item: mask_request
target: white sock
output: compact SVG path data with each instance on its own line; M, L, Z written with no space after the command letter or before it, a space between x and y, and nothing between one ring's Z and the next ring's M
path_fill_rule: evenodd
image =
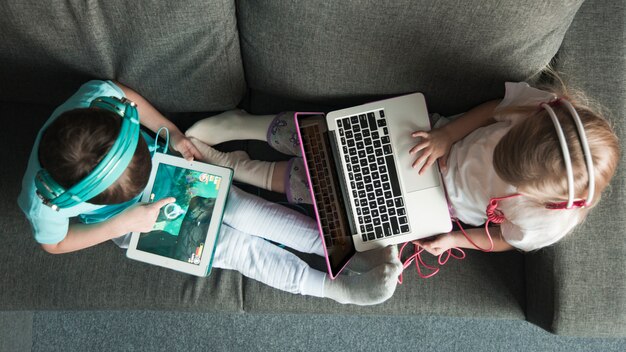
M358 273L364 273L386 262L390 262L393 258L398 256L398 250L397 245L391 245L386 247L362 252L357 252L350 261L346 268Z
M255 160L251 160L246 152L242 151L236 151L227 153L218 151L215 149L193 137L188 138L203 156L203 161L209 163L231 168L234 170L234 179L241 182L269 190L271 190L273 174L275 163L271 162Z
M268 128L275 116L273 115L265 115L257 116L249 114L243 110L232 110L198 121L184 133L189 137L193 137L211 146L232 140L245 140L249 139L266 141Z
M341 275L334 280L330 280L327 276L325 279L324 286L324 296L343 304L372 305L382 303L391 297L395 291L397 284L398 275L402 272L402 263L396 258L390 262L383 263L365 273L355 276Z

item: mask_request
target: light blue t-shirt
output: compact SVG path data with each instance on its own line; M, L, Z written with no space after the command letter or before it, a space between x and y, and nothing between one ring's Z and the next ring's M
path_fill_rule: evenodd
M125 97L123 91L111 81L104 81L92 80L82 85L77 92L55 110L39 132L36 138L22 183L22 190L18 198L18 204L25 214L32 226L35 240L42 244L56 244L64 239L68 231L70 218L78 217L81 222L89 224L103 221L120 212L138 201L140 196L130 201L121 204L109 205L96 205L85 202L74 206L56 211L43 204L42 200L36 195L35 176L41 168L38 158L39 143L43 131L63 112L79 108L86 108L90 106L91 101L100 96L111 96L119 98ZM152 145L151 137L142 132L148 146Z

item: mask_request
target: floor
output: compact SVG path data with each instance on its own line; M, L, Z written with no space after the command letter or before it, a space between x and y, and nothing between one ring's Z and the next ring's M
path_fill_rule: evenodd
M626 351L626 339L577 338L556 336L524 321L433 317L401 317L276 315L185 313L179 312L111 311L78 312L50 311L46 312L0 312L0 351L215 351L397 351L412 350L465 351Z

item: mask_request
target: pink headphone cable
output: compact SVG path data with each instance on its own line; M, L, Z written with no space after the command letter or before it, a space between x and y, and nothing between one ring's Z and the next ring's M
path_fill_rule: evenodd
M487 220L484 227L488 239L490 244L489 248L482 248L472 241L463 228L460 222L457 218L453 218L459 227L461 232L470 243L477 249L484 252L489 252L493 251L494 243L489 231L488 226L490 223L501 224L505 219L504 215L497 209L499 200L520 196L520 194L515 194L504 197L491 198L486 209ZM421 257L424 248L417 244L413 243L414 247L414 252L403 264L403 270L409 267L414 260L419 277L425 279L432 277L438 273L440 269L426 264ZM467 254L460 248L454 247L445 251L438 256L438 264L441 266L446 264L451 257L460 260L465 258ZM406 242L401 247L398 254L400 261L405 248L410 242ZM432 271L430 274L423 274L420 265ZM398 279L400 285L403 281L403 277L401 272ZM459 254L454 253L456 250Z

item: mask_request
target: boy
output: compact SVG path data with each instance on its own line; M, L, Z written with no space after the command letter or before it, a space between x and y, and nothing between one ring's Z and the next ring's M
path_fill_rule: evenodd
M178 128L161 114L147 101L133 90L117 82L93 80L86 83L71 97L54 111L36 138L23 181L18 203L32 225L35 238L46 252L56 254L77 251L111 239L123 247L127 245L120 236L133 231L149 231L154 223L161 207L175 200L170 197L150 204L135 204L147 183L151 167L151 159L148 145L150 137L142 133L132 160L120 178L104 191L86 202L73 207L56 211L45 205L37 195L34 179L40 168L45 168L56 182L67 188L79 182L95 167L117 138L120 128L119 116L107 110L89 107L94 99L103 96L129 99L137 104L141 124L155 132L161 127L167 127L170 133L171 147L187 159L196 158L201 155ZM79 217L82 223L69 223L72 217Z
M169 129L172 148L188 159L195 158L202 159L200 152L176 127L133 90L111 81L90 81L81 87L78 92L54 112L37 137L31 155L18 202L32 224L35 238L48 253L64 253L80 250L112 239L123 248L129 245L121 236L130 232L150 232L162 207L176 200L170 197L148 204L136 203L147 183L151 167L148 135L140 138L127 168L110 186L100 193L80 204L56 210L45 204L36 193L35 177L43 167L58 184L67 189L83 180L106 155L120 133L119 118L114 112L97 108L87 108L95 98L106 96L129 99L136 103L141 123L156 133L162 126ZM397 278L402 269L395 246L358 258L352 268L363 273L355 276L343 276L330 281L325 273L315 270L291 252L272 244L264 239L284 244L302 252L323 255L323 247L313 220L301 214L276 204L270 203L232 187L213 261L216 268L237 270L244 275L285 291L333 299L339 302L366 305L381 303L391 297L395 290ZM81 223L70 223L70 218L78 217Z

